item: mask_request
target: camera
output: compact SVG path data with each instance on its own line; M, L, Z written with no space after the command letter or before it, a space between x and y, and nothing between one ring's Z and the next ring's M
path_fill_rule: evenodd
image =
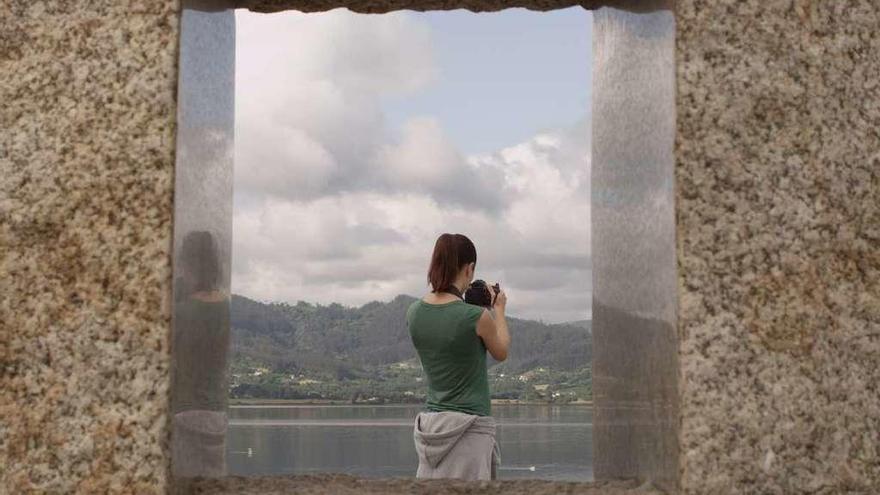
M489 291L491 288L496 296L500 291L500 284L497 283L492 286L488 286L484 280L478 279L472 282L465 292L464 297L465 302L475 305L491 308L492 306L493 295Z

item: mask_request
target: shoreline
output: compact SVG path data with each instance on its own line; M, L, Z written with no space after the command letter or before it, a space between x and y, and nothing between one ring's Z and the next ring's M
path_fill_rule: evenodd
M361 401L353 403L347 400L321 399L272 399L238 398L234 399L230 398L228 401L228 406L243 405L334 405L365 406L418 406L424 404L421 402L394 402L374 403ZM558 406L593 406L593 401L578 400L566 403L555 403L543 401L531 401L516 399L491 399L491 405L535 405Z

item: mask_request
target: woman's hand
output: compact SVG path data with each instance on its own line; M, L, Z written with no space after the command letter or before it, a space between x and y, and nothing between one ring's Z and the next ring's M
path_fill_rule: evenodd
M495 299L493 303L493 307L498 308L502 310L506 309L507 297L505 292L503 288L495 295ZM494 293L494 291L490 288L489 290Z
M494 359L498 361L502 361L506 360L510 343L510 336L505 314L507 299L506 293L501 289L495 297L493 311L483 310L481 316L476 325L476 332L482 339L487 349ZM488 289L494 293L494 289Z

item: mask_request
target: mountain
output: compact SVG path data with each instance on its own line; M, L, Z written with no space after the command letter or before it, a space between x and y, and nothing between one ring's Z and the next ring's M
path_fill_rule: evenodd
M387 302L373 301L358 307L346 307L336 303L328 305L312 304L301 301L294 305L283 303L264 303L233 294L231 310L232 344L232 367L262 366L275 373L318 373L335 375L339 379L352 379L366 376L370 369L417 358L405 321L405 311L416 298L402 294ZM507 316L511 338L510 351L506 362L498 363L488 356L489 366L505 372L519 373L541 367L557 370L574 370L589 364L591 357L590 320L555 324L549 324Z
M562 326L572 326L586 329L590 334L591 332L592 324L592 320L588 319L578 320L562 323L556 324Z

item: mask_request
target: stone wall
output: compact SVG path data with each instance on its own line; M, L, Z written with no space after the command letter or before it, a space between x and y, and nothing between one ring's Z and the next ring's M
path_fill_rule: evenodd
M51 493L164 493L168 460L169 311L174 147L178 13L176 1L35 2L5 1L0 11L0 248L2 263L0 310L0 493Z
M639 478L672 492L679 480L678 428L679 424L676 313L677 304L676 281L674 180L675 94L675 25L671 1L654 0L641 3L656 7L656 11L636 13L603 7L593 13L591 216L592 262L592 320L593 472L596 479Z
M880 75L880 3L870 0L848 2L712 1L677 1L677 215L680 304L679 316L682 483L684 493L876 493L880 488L880 366Z
M676 2L676 169L680 363L681 481L684 493L870 493L880 486L878 356L880 352L880 220L878 193L880 106L880 17L877 2L681 1ZM0 491L164 493L168 488L168 408L173 178L179 8L176 1L75 3L10 1L0 11L0 247L3 274L0 322ZM564 5L534 1L537 10ZM473 2L492 11L497 1Z
M189 488L189 493L219 495L260 495L302 493L314 495L391 495L395 494L450 495L662 495L659 491L653 490L633 480L589 483L577 482L563 482L544 480L511 480L479 481L443 480L439 479L421 480L402 478L367 479L341 474L310 474L294 476L262 477L258 478L234 476L225 478L197 478Z

